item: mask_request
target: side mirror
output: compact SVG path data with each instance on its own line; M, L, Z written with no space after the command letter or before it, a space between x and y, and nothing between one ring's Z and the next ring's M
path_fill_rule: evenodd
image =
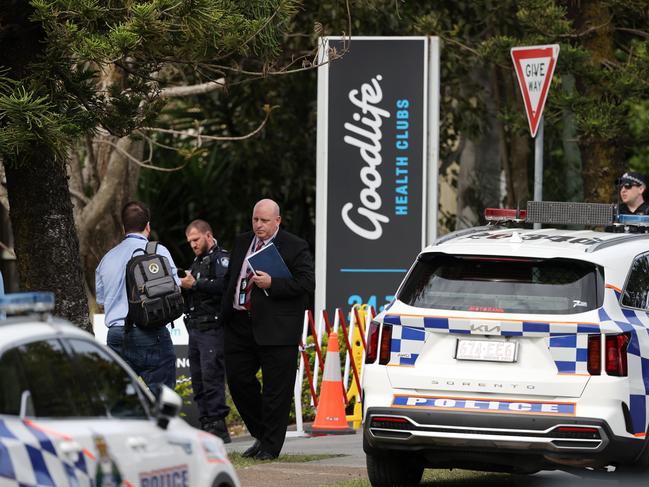
M162 384L160 387L158 396L156 402L155 415L158 426L163 429L167 429L170 419L171 419L177 416L182 406L182 399L177 393L170 388Z

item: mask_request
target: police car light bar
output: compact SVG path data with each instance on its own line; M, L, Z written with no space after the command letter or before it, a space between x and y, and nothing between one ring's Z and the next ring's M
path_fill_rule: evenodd
M615 219L616 205L610 204L563 202L529 201L527 204L527 215L526 222L530 223L580 225L589 225L593 226L614 224Z
M37 313L50 311L54 309L54 294L50 292L27 292L23 293L15 293L0 295L0 313L13 314Z
M649 226L649 215L638 215L624 214L618 216L617 223L627 226Z
M526 218L526 210L511 209L499 208L485 208L484 215L485 219L489 222L505 222L509 221L518 222L524 222Z

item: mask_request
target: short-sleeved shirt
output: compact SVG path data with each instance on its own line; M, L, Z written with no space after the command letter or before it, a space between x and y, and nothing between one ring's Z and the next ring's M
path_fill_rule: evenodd
M148 241L144 235L137 233L129 233L122 242L113 248L103 257L96 270L96 296L98 304L103 304L105 311L105 323L107 327L118 326L124 326L124 322L128 312L128 302L126 290L126 265L133 256L134 251L138 249L144 249ZM158 244L156 253L167 258L171 267L172 274L178 285L180 281L177 275L175 264L168 250L163 245Z

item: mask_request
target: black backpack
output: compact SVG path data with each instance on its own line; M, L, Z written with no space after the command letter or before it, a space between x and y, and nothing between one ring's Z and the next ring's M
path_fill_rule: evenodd
M129 306L126 322L127 327L133 325L145 329L158 328L172 322L183 314L183 300L179 286L177 285L171 272L171 267L167 258L156 253L158 242L148 242L145 249L136 249L126 266L126 288ZM143 251L142 255L135 254Z

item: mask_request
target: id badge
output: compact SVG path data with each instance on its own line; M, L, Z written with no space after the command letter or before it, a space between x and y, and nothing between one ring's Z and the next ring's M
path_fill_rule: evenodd
M241 279L240 285L240 289L238 301L239 305L242 306L245 304L246 298L246 293L245 291L247 287L247 277L246 279L245 277Z

